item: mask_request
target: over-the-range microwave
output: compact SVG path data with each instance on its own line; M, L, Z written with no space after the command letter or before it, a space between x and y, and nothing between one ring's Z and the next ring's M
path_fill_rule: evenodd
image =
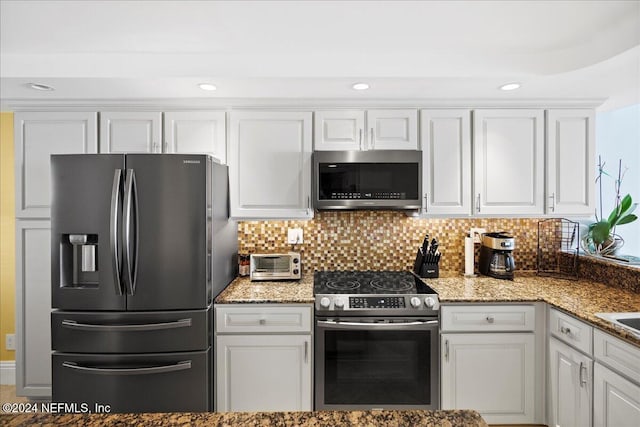
M422 152L418 150L371 150L369 151L317 151L313 153L313 166L314 208L319 209L421 209L422 179Z

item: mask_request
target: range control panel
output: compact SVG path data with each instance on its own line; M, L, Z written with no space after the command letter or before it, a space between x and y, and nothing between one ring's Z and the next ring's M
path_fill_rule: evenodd
M349 297L349 307L354 308L405 308L405 297L388 297Z

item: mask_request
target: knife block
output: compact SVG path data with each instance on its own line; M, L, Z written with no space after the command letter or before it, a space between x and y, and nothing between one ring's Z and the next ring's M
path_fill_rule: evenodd
M420 248L418 250L414 264L414 273L423 278L439 278L439 255L437 260L433 260L432 255L424 256Z

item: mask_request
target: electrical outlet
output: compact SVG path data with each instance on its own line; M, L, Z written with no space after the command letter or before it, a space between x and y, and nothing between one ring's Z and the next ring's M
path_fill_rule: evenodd
M470 230L470 234L474 239L474 243L481 243L481 235L486 233L486 229L484 228L471 228Z
M299 244L303 243L303 230L300 228L290 228L288 229L287 238L287 243L290 244Z
M15 350L15 334L6 334L5 341L5 346L6 350Z

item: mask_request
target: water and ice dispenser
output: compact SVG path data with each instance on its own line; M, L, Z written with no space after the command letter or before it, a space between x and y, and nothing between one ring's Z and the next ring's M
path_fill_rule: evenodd
M98 234L63 234L61 240L60 261L61 287L89 287L98 285Z

